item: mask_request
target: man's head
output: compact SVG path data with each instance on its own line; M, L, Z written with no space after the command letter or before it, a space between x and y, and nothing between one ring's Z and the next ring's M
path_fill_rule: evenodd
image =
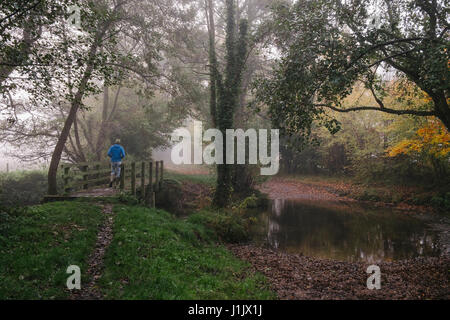
M120 139L116 139L115 142L115 144L120 144L121 140L120 142Z

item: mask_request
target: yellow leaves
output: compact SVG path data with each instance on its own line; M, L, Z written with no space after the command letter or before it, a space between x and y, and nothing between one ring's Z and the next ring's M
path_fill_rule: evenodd
M412 139L406 139L400 142L396 145L388 149L387 152L389 157L395 157L401 154L424 153L436 158L440 158L448 156L450 153L450 135L445 126L438 119L432 119L423 127L416 132L416 136Z
M414 142L413 140L409 140L405 139L392 148L388 149L388 153L389 157L395 157L401 154L407 154L409 151Z
M445 148L438 153L438 154L440 157L444 157L448 155L449 153L450 155L450 147L446 147L448 148Z
M423 92L423 96L422 100L426 103L428 103L432 102L432 99L427 93Z

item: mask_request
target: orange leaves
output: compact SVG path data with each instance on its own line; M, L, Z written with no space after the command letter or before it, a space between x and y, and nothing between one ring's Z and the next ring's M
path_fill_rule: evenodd
M436 119L429 120L427 124L416 132L416 136L412 139L406 139L400 142L396 145L388 149L387 152L389 157L395 157L401 154L424 153L436 158L440 158L445 157L450 154L450 134L442 123Z
M395 157L401 154L405 154L409 153L410 148L413 146L414 142L415 141L411 140L405 139L393 147L387 150L389 157Z

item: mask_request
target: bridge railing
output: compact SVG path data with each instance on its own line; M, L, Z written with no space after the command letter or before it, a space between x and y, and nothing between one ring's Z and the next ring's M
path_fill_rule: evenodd
M121 174L119 187L121 191L129 188L132 194L135 195L139 183L141 187L140 196L150 202L149 197L152 197L152 193L159 190L162 182L164 170L164 161L140 161L138 162L123 162L121 166ZM67 163L61 164L64 194L69 194L78 191L90 189L92 187L104 185L108 184L110 180L111 170L111 165L107 162L86 162L84 163L69 164Z

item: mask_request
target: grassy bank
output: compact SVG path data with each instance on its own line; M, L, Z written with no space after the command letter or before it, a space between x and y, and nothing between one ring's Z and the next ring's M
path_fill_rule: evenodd
M68 297L69 292L66 288L66 280L69 275L65 273L69 265L78 265L82 271L86 269L87 258L95 245L97 230L103 219L100 207L88 203L66 202L55 203L35 206L13 211L0 210L0 299L63 299ZM82 283L86 280L82 275Z
M102 201L114 205L115 216L112 243L106 250L102 276L97 281L98 288L106 299L271 299L276 297L274 293L268 289L268 284L263 276L252 271L249 264L238 259L222 245L217 243L218 236L215 231L207 226L204 219L180 219L165 211L125 204L121 204L117 199ZM91 201L58 202L35 206L13 211L4 209L0 215L0 299L67 299L71 293L66 289L67 271L69 265L79 265L82 273L81 285L88 283L90 279L86 274L88 257L93 252L99 227L104 220L100 207Z
M269 291L267 283L262 276L251 271L248 264L237 259L223 246L214 244L215 235L201 224L175 218L165 211L120 205L115 207L114 239L106 255L105 261L106 266L104 275L101 280L101 288L107 298L116 299L268 299L276 297Z

